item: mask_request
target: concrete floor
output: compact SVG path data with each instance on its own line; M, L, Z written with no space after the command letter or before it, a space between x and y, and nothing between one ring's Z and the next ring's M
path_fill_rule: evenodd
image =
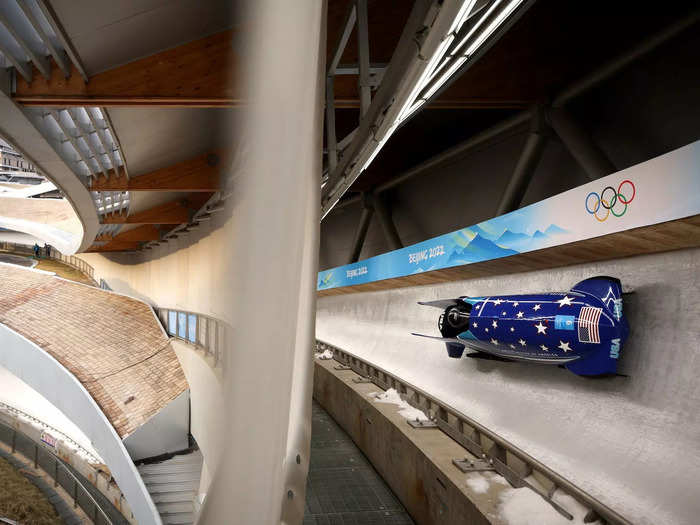
M397 498L349 437L315 400L313 404L310 467L307 482L305 515L302 525L412 525L413 522Z

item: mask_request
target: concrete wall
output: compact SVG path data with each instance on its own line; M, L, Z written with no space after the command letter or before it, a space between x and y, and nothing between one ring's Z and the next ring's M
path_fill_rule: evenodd
M213 216L212 220L202 223L199 228L167 243L141 253L108 254L84 253L79 256L94 267L96 279L104 278L113 291L128 294L157 306L175 308L206 314L232 323L230 305L227 301L230 288L229 272L236 270L238 257L231 252L231 239L233 235L233 211L227 210Z
M225 410L222 386L221 368L214 368L212 358L207 358L203 352L197 351L195 347L177 340L173 340L172 345L179 359L191 390L191 413L190 430L198 445L203 455L204 461L200 485L200 493L206 493L226 443L224 417ZM245 421L242 416L240 420Z
M348 434L399 499L414 520L421 525L432 524L451 525L501 523L496 517L499 494L507 485L496 483L488 485L488 493L471 490L467 482L468 477L454 467L452 460L472 456L454 440L437 428L415 429L408 425L406 419L398 413L396 405L373 402L369 394L382 391L372 383L353 383L351 378L358 378L353 371L335 371L336 361L317 361L314 373L314 398Z
M53 358L36 345L4 325L0 324L0 364L43 396L75 423L91 441L94 447L109 467L113 476L124 494L135 517L143 525L161 523L160 517L141 478L118 435L97 404L87 391L72 374Z
M700 137L700 69L695 67L698 36L690 29L622 71L605 83L568 105L568 109L620 170L695 141ZM419 175L384 194L393 209L394 222L404 245L409 245L480 222L494 216L500 197L508 182L525 140L523 133L493 141L448 164ZM553 133L521 205L527 205L585 183L588 179L563 144ZM359 203L332 212L321 224L320 270L327 269L347 263L361 211ZM365 259L390 250L375 213L360 258Z
M700 343L700 248L582 265L428 286L318 298L317 337L368 360L428 392L506 438L543 463L597 497L635 523L692 523L700 511L700 503L693 492L700 483L700 416L698 412L700 363L697 354ZM574 283L597 274L621 278L624 289L635 292L623 301L632 332L621 353L620 372L630 376L589 380L553 366L448 358L443 344L412 336L411 332L437 335L438 309L419 306L416 302L470 295L479 296L568 290Z
M189 431L189 390L185 390L156 414L123 440L125 446L131 457L135 461L164 454L185 450L189 445L188 435Z

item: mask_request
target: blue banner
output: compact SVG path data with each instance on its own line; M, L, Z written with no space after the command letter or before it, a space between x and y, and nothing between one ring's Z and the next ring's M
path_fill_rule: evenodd
M351 264L319 272L317 290L321 290L361 284L495 259L694 215L700 213L700 140L669 153L507 214L410 246Z

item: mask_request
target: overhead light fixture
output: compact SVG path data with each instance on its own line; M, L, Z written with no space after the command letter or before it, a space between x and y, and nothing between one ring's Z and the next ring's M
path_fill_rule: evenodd
M463 0L457 7L455 2L447 8L448 2L444 2L441 8L447 17L454 15L451 23L445 19L435 22L435 26L450 28L441 37L437 34L428 36L419 53L419 59L426 60L425 65L420 72L416 72L418 79L408 91L408 97L402 94L398 112L392 114L393 121L379 122L377 132L386 129L381 138L377 138L378 133L363 146L356 160L359 170L354 167L343 175L327 193L327 198L322 207L322 217L326 216L338 202L351 183L370 166L382 148L400 125L409 119L449 81L516 9L525 0L497 0L487 7L483 6L474 11L477 0ZM464 25L473 18L477 20L468 28ZM459 44L453 45L459 36ZM328 184L322 181L322 189ZM367 155L366 160L362 161L363 155ZM467 33L462 37L460 31ZM435 48L432 52L427 48Z

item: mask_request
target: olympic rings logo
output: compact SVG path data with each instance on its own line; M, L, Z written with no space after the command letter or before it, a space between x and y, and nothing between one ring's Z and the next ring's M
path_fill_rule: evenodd
M594 215L599 222L605 222L611 213L617 217L621 217L626 213L628 206L634 199L636 195L636 186L629 180L623 180L619 185L616 191L612 186L605 187L601 193L592 192L588 194L585 200L585 208L588 213ZM628 186L624 188L627 192L631 191L631 196L627 197L627 195L622 192L624 185ZM605 210L604 215L601 209Z

